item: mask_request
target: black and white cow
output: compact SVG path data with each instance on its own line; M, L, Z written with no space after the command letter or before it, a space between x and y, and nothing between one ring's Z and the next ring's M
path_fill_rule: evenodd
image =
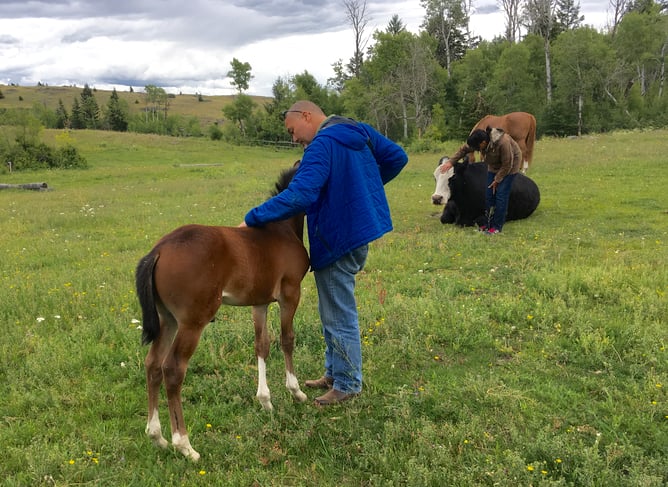
M436 187L431 198L434 205L442 205L446 203L450 197L449 180L454 173L454 170L451 166L446 173L441 173L441 165L448 160L448 156L444 156L439 161L438 165L435 169L433 174L436 182Z
M442 223L452 223L462 226L485 225L485 189L487 177L487 165L483 163L470 163L465 162L454 164L454 174L450 177L440 173L440 163L434 173L439 188L439 177L443 177L447 180L449 192L441 218ZM508 203L507 221L523 219L531 215L538 206L540 199L540 192L538 187L532 179L520 173L514 179ZM431 200L435 204L439 204L433 195Z

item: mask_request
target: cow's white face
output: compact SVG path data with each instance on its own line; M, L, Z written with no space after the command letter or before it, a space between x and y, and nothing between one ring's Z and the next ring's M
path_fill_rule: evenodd
M433 174L436 182L436 188L431 198L434 205L445 205L450 197L450 191L448 181L454 173L454 168L451 167L446 173L441 173L441 166L449 157L445 156L439 160L439 164L435 169Z

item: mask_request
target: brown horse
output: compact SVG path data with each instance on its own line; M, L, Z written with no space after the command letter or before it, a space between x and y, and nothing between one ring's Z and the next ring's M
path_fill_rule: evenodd
M522 152L523 158L522 172L526 173L532 161L534 146L536 135L536 119L532 114L525 112L512 112L501 116L487 115L480 120L473 128L471 132L477 129L485 130L489 127L502 129L512 137L518 144ZM469 158L469 162L475 162L475 157L473 152Z
M182 410L181 390L189 361L197 346L202 333L221 305L251 306L255 333L255 351L258 362L258 380L257 397L265 410L273 410L266 378L266 360L269 353L270 343L266 322L269 303L278 302L280 307L281 345L285 358L286 386L296 400L303 402L308 398L300 389L294 370L292 357L294 345L293 318L300 299L301 282L309 267L309 258L303 243L304 214L300 214L288 220L272 223L260 228L187 225L179 228L161 238L150 252L140 260L136 270L136 287L143 314L143 344L152 343L145 360L148 396L148 419L146 432L155 445L166 448L169 443L162 436L158 410L159 390L164 379L170 417L173 447L195 462L201 456L190 445ZM286 188L297 167L282 173L274 195Z

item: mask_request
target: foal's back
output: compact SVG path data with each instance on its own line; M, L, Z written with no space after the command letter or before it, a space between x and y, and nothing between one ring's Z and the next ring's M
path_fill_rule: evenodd
M270 303L279 299L285 286L299 285L309 266L308 255L302 242L285 221L260 228L187 225L179 228L163 237L156 245L153 251L157 257L154 276L157 295L165 307L177 318L180 311L199 314L191 319L207 321L211 319L221 304L244 306Z

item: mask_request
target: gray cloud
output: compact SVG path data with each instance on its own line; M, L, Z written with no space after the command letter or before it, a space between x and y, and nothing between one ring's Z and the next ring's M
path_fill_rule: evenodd
M18 38L13 36L0 34L0 45L3 44L10 45L17 44L21 41Z
M151 84L166 87L193 87L223 93L234 93L225 77L233 57L251 64L255 78L251 83L251 94L270 94L272 84L277 77L309 71L323 84L333 75L331 65L339 59L349 60L354 48L352 32L347 20L343 0L163 0L36 0L0 0L0 83L35 84L39 81L52 84L130 85L136 87ZM367 0L368 25L365 34L369 37L375 28L383 29L395 13L416 32L423 20L424 10L417 0ZM493 25L486 23L480 31L498 35L503 29L503 19L499 18L497 0L477 0L473 21L494 17ZM587 0L588 4L599 4L608 0Z

